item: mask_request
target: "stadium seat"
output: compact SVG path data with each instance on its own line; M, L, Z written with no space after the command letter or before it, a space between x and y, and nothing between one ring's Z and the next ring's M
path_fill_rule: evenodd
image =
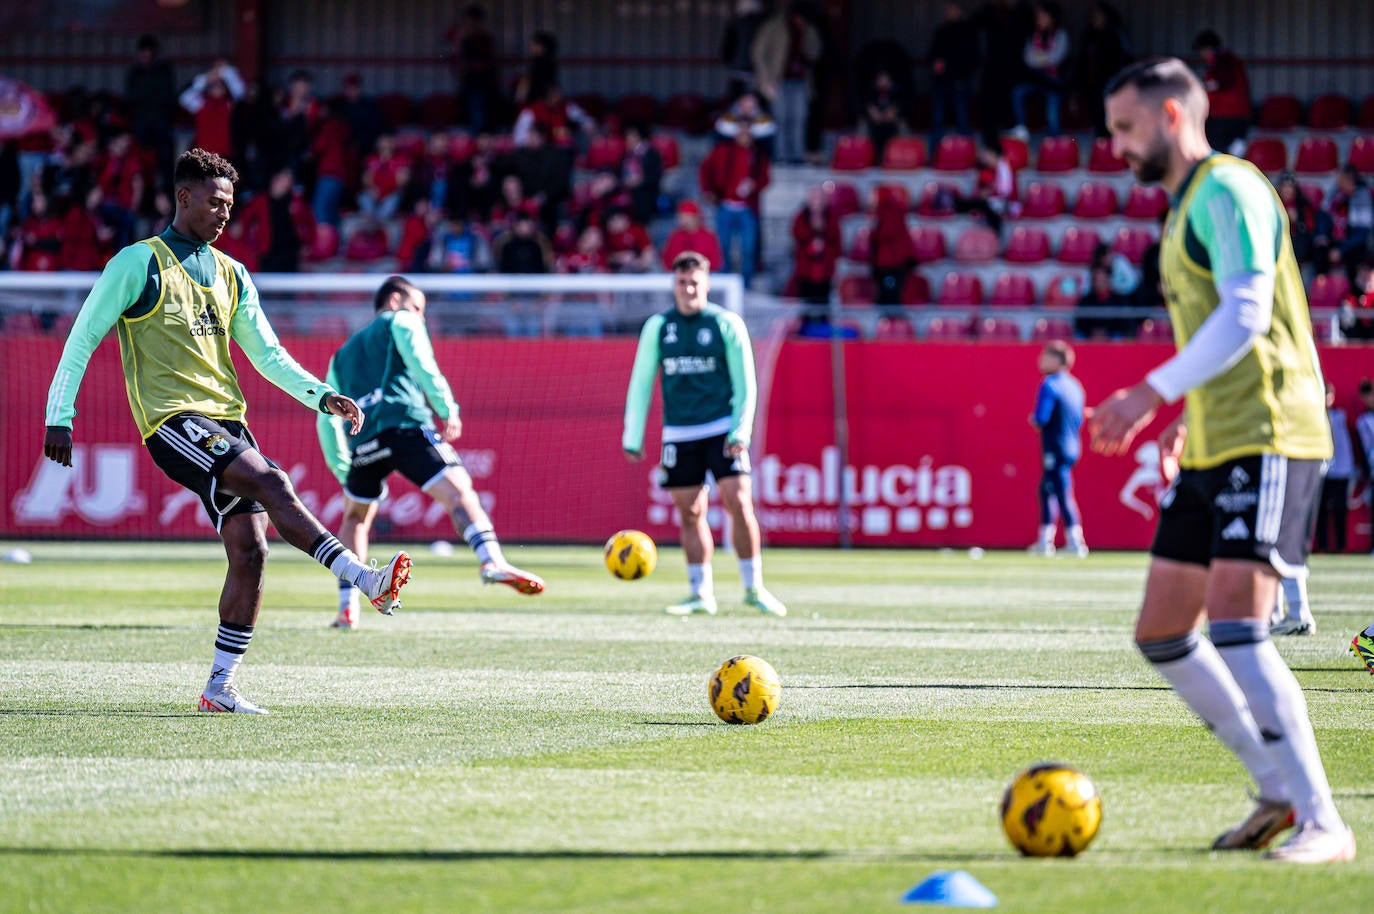
M1093 142L1090 152L1087 168L1089 172L1102 174L1111 173L1117 173L1127 170L1126 162L1114 154L1110 138L1098 137Z
M1170 320L1162 318L1157 319L1148 318L1141 322L1137 332L1137 339L1144 341L1159 342L1174 342L1174 337Z
M1250 141L1243 156L1261 170L1269 173L1278 172L1284 170L1287 164L1287 149L1282 140L1274 137L1259 137Z
M853 261L868 264L871 258L871 226L866 224L856 231L850 243L845 250L845 257Z
M842 219L846 216L863 211L863 205L857 190L853 184L841 181L825 181L823 188L829 197L830 205L834 211L837 218Z
M1099 219L1111 217L1117 213L1118 201L1115 188L1109 184L1088 182L1081 185L1072 212L1073 216L1080 219Z
M1039 263L1050 259L1051 247L1049 235L1043 229L1027 226L1017 226L1011 233L1003 256L1005 260L1014 263Z
M990 263L997 259L1001 245L998 233L988 226L974 226L964 230L955 241L953 252L953 258L956 262L968 264Z
M928 158L928 152L924 139L913 136L899 136L890 140L885 147L881 166L888 170L914 170L924 167Z
M1260 107L1256 127L1265 130L1288 130L1300 124L1303 118L1302 103L1294 95L1274 95L1265 98Z
M709 131L710 127L709 109L703 97L697 93L679 93L671 96L665 101L661 116L662 126L683 131L691 135L701 135Z
M1169 197L1167 192L1157 185L1146 186L1132 185L1122 212L1125 217L1136 219L1157 220L1169 208Z
M932 298L929 283L925 276L913 270L908 276L903 286L900 299L901 304L909 306L930 305Z
M665 170L677 167L681 162L681 152L679 143L675 136L664 133L656 133L651 136L650 141L652 146L659 154L662 160L662 165Z
M976 306L982 304L983 294L982 282L976 274L970 273L947 272L941 282L938 300L938 304L946 306Z
M1134 227L1123 227L1117 233L1113 240L1111 247L1114 252L1122 254L1134 265L1139 266L1142 262L1145 251L1156 241L1155 233L1147 229Z
M1089 265L1092 261L1093 255L1101 240L1099 233L1091 228L1070 227L1063 233L1057 258L1060 263L1079 265Z
M925 339L931 341L954 341L970 339L973 334L972 323L967 317L935 317L926 324L924 334Z
M1058 339L1063 340L1073 339L1073 325L1069 320L1061 318L1041 318L1036 321L1032 328L1030 337L1032 341L1041 342Z
M625 143L621 137L613 135L603 135L595 138L591 141L586 156L585 167L592 170L619 170L625 153Z
M875 207L883 205L895 205L904 211L910 209L910 195L906 185L897 183L881 183L873 185L872 191Z
M413 100L408 94L397 92L389 92L379 95L376 99L383 126L386 131L392 132L413 122L412 112L413 108Z
M1300 174L1323 174L1335 171L1339 164L1339 155L1335 142L1328 136L1307 136L1300 143L1295 158L1294 171Z
M38 314L28 311L15 311L4 314L3 319L0 319L0 333L9 336L38 336L44 333L41 319Z
M1059 173L1076 170L1081 162L1077 139L1071 136L1048 136L1041 140L1036 159L1036 167L1038 171L1046 173Z
M427 148L427 135L419 129L406 128L396 132L395 137L395 151L399 157L414 160L422 159L426 154Z
M946 218L954 216L957 212L955 204L959 198L959 188L955 185L932 181L926 183L915 211L924 218Z
M874 303L876 296L876 288L873 279L866 275L848 275L841 279L838 288L840 302L844 305L870 305Z
M959 135L946 135L941 140L936 150L932 167L939 171L965 171L973 168L976 162L976 145L971 137Z
M884 316L878 320L873 338L876 340L891 341L915 340L915 329L910 320L903 316Z
M1352 141L1349 152L1348 164L1352 166L1363 174L1374 174L1374 136L1358 136Z
M1018 172L1028 166L1030 161L1029 147L1026 141L1018 137L1008 136L1002 136L1000 142L1003 153L1012 169Z
M314 238L304 253L306 261L316 263L329 260L337 256L339 252L340 242L339 233L337 227L327 222L318 222L316 226Z
M1308 126L1314 129L1329 130L1342 130L1354 122L1354 113L1350 100L1343 95L1328 93L1317 96L1309 107Z
M1009 318L984 317L976 322L976 335L978 339L986 341L1017 341L1021 339L1021 331L1018 322Z
M1075 272L1063 272L1054 275L1045 286L1044 305L1048 307L1074 307L1085 292L1085 279L1082 273Z
M1339 306L1349 290L1349 283L1347 278L1342 272L1332 272L1315 276L1308 287L1308 299L1310 308L1333 308Z
M1365 130L1374 129L1374 95L1370 95L1363 100L1360 106L1357 126L1361 129Z
M457 95L452 92L432 92L420 100L418 107L418 119L421 124L431 130L445 130L454 126L459 121L460 105Z
M1002 273L996 279L989 294L988 304L994 306L1033 306L1036 302L1036 293L1033 280L1029 275L1018 273Z
M389 254L389 239L385 227L376 221L360 225L351 232L344 245L344 260L356 263L367 263L382 259Z
M1066 202L1064 190L1058 183L1036 181L1030 183L1026 189L1022 206L1021 217L1030 219L1055 218L1063 215L1066 210Z
M917 226L911 229L910 234L916 260L920 263L927 263L942 260L948 255L944 234L940 229L928 226Z
M849 134L838 137L831 161L831 168L838 171L862 171L872 166L874 155L872 144L866 135Z
M655 96L643 93L632 93L621 96L614 105L615 113L623 125L638 122L646 124L653 124L658 120L659 102Z

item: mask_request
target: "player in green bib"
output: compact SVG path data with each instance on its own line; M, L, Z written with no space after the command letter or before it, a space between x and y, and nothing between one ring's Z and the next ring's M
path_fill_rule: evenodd
M299 500L286 473L261 453L245 422L245 406L228 345L232 337L262 375L310 409L343 417L357 433L365 418L358 404L308 373L284 350L260 307L257 291L243 266L212 247L230 218L236 170L219 155L192 148L178 159L174 173L176 212L171 226L159 235L121 249L105 268L84 303L68 337L48 395L44 456L71 467L77 394L93 352L112 327L117 329L129 401L137 427L154 461L168 477L197 494L223 542L230 566L219 603L220 620L211 675L197 706L201 712L268 713L239 693L234 679L261 610L268 519L288 543L306 552L337 576L363 589L379 611L390 615L410 574L410 558L401 551L383 568L369 568L318 522Z
M622 445L627 458L637 462L643 458L645 429L655 378L659 376L664 420L659 480L669 492L680 517L681 543L686 556L690 596L664 610L671 615L716 614L711 560L714 544L706 517L708 495L705 483L708 470L716 482L723 506L731 518L733 542L744 587L744 603L768 615L786 616L786 606L762 586L761 536L753 506L748 449L751 438L756 399L756 383L751 343L742 318L708 302L708 260L697 252L683 252L672 262L674 308L648 318L641 332L627 394Z
M426 295L404 277L393 276L384 281L375 296L376 317L344 343L330 361L326 381L367 410L368 426L350 439L337 417L321 414L316 425L326 462L344 487L345 505L339 536L358 556L367 557L371 527L387 491L385 481L392 471L399 472L445 508L456 528L479 558L482 583L501 583L530 596L544 591L543 580L506 562L493 526L458 455L450 443L462 434L462 425L452 391L436 361L424 319ZM339 584L339 609L334 628L355 629L358 623L357 589L342 578Z
M1258 801L1250 816L1215 839L1214 850L1261 849L1293 824L1297 828L1286 842L1266 854L1266 859L1298 864L1353 860L1356 840L1335 808L1300 685L1269 639L1269 622L1280 576L1304 575L1323 463L1332 453L1321 375L1302 283L1290 239L1285 208L1263 173L1244 160L1212 151L1205 136L1207 93L1184 61L1157 57L1130 66L1106 90L1106 112L1115 150L1143 182L1159 182L1173 197L1161 242L1160 268L1178 352L1139 383L1114 393L1096 409L1088 425L1093 449L1108 455L1124 454L1162 406L1183 399L1184 411L1159 440L1163 473L1172 484L1163 497L1135 639L1141 652L1250 773L1258 787ZM1199 635L1204 618L1209 622L1208 640Z

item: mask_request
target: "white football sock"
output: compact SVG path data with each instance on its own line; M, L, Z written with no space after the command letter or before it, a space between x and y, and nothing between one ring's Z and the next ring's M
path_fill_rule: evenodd
M739 558L738 563L742 584L745 589L759 589L762 585L762 559L760 555L749 559Z
M1261 796L1267 799L1286 800L1288 793L1280 769L1269 747L1265 745L1256 722L1247 705L1245 696L1211 642L1203 639L1195 631L1179 638L1141 643L1137 646L1184 702L1241 762L1255 782Z
M340 579L338 590L338 607L340 612L343 613L358 609L359 604L358 590L351 584Z
M1345 827L1332 799L1331 791L1321 760L1301 687L1269 638L1266 625L1257 619L1212 623L1211 636L1222 659L1245 695L1256 723L1284 778L1298 823L1314 822L1324 830L1337 830Z
M1041 525L1040 532L1040 543L1043 548L1048 548L1054 546L1056 535L1056 524Z
M482 564L491 563L505 564L502 550L493 528L489 522L484 526L474 523L469 525L462 533L464 541L471 547Z
M1305 618L1311 618L1311 611L1308 599L1306 576L1295 576L1281 578L1280 583L1284 599L1287 606L1287 617L1292 619Z
M712 597L714 591L712 566L708 563L701 564L687 564L687 573L691 595L696 596L704 595Z
M337 577L364 590L368 589L365 582L375 579L376 571L363 563L332 534L325 533L319 536L309 551L310 555Z
M216 691L230 684L252 638L254 627L221 622L217 631L212 669L207 685L207 693Z
M1071 546L1076 549L1085 547L1085 540L1082 525L1072 525L1067 532L1067 538Z

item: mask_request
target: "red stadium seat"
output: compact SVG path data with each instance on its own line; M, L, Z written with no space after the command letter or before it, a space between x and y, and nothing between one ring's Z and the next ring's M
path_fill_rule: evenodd
M325 222L319 222L316 226L315 235L310 245L304 253L307 261L316 263L329 260L337 256L339 252L340 242L339 231L335 225Z
M957 213L956 204L959 198L959 188L954 185L931 181L927 183L922 192L916 211L920 216L927 218L947 218L953 216Z
M905 211L910 208L910 194L905 185L893 183L880 183L874 185L872 190L875 207L886 205L896 205Z
M867 263L871 260L871 226L863 225L855 233L845 253L847 258L856 262Z
M1021 218L1055 218L1063 215L1066 210L1066 202L1063 188L1058 183L1037 181L1030 183L1026 189L1021 214Z
M1062 236L1057 260L1062 263L1078 265L1086 265L1091 264L1094 252L1101 241L1100 234L1091 228L1069 227Z
M604 135L596 137L592 140L586 155L586 168L594 170L619 170L625 153L625 143L621 137L613 135Z
M1008 136L1002 136L1000 142L1003 153L1012 169L1018 172L1028 166L1030 161L1029 147L1026 141L1018 137Z
M1274 95L1266 98L1261 104L1256 125L1263 130L1288 130L1300 124L1303 118L1302 103L1294 95Z
M1012 263L1039 263L1050 259L1051 247L1049 235L1042 229L1028 226L1018 226L1011 232L1003 258Z
M358 263L372 262L386 257L389 253L390 242L385 228L380 222L371 222L359 226L351 232L344 245L344 258L348 261Z
M986 317L976 322L976 335L980 340L991 341L1016 341L1021 339L1020 325L1015 320L1008 318L1000 318Z
M386 131L393 132L399 128L413 123L413 99L407 94L398 92L381 93L377 98L377 103L383 126Z
M1137 339L1144 341L1161 342L1174 342L1174 337L1170 320L1162 319L1145 319L1138 328Z
M890 140L885 147L883 156L882 167L889 170L914 170L924 167L928 158L928 152L924 139L913 136L899 136Z
M1030 306L1036 304L1036 292L1032 278L1026 274L1016 273L1003 273L997 277L989 295L988 304L994 306Z
M1085 280L1081 273L1071 272L1063 272L1053 276L1045 287L1044 303L1046 307L1072 307L1076 305L1084 293Z
M878 320L874 335L874 340L895 341L914 340L916 335L915 329L910 320L903 316L884 316Z
M651 135L650 142L652 146L659 154L662 160L662 165L665 170L677 167L681 161L681 152L679 142L674 136L664 133Z
M1363 100L1360 106L1357 126L1362 129L1374 129L1374 95L1370 95Z
M1036 321L1031 330L1031 340L1037 342L1043 342L1051 340L1068 340L1073 338L1073 325L1069 320L1061 318L1041 318Z
M1331 308L1338 307L1349 291L1349 283L1347 278L1343 273L1337 272L1325 273L1314 277L1308 288L1308 294L1309 306L1314 309L1319 308Z
M872 167L874 156L872 143L866 135L842 135L837 139L831 162L831 168L838 171L859 171Z
M665 101L662 112L662 124L667 127L683 131L691 135L701 135L709 131L710 127L709 109L703 97L697 93L680 93L671 96Z
M1335 171L1339 164L1339 154L1335 143L1329 136L1307 136L1301 142L1297 151L1293 170L1300 174L1322 174Z
M1329 93L1317 96L1313 101L1309 111L1308 126L1315 129L1332 130L1342 130L1355 121L1353 107L1349 99L1342 95Z
M925 263L942 260L947 256L947 249L944 234L940 229L928 226L917 226L911 229L910 234L916 260L920 263Z
M846 216L863 211L863 205L857 190L851 183L839 181L826 181L822 186L829 198L830 205L838 218L842 219Z
M900 299L901 304L911 306L931 304L932 298L928 280L921 274L913 271L908 276L903 286Z
M937 171L965 171L973 168L976 162L976 145L971 137L959 135L946 135L941 140L937 148L932 166Z
M1049 136L1041 140L1036 159L1036 167L1040 172L1051 173L1059 173L1076 170L1081 162L1077 139L1071 136Z
M1146 186L1132 185L1122 212L1127 218L1156 220L1169 208L1169 197L1167 192L1157 185Z
M1093 173L1118 173L1126 170L1128 166L1125 161L1114 154L1110 138L1098 137L1093 142L1090 152L1087 170Z
M844 305L868 305L873 304L876 298L876 287L871 277L864 275L848 275L841 279L838 288L840 302Z
M926 324L924 338L930 341L954 341L971 339L973 332L972 323L968 318L960 317L937 317L932 319Z
M453 126L458 122L460 110L459 100L456 94L451 92L432 92L419 101L418 112L419 122L430 130L444 130Z
M614 110L623 125L637 122L645 124L652 124L658 120L659 102L655 96L643 93L632 93L620 97L615 103Z
M1358 136L1353 141L1350 147L1348 163L1363 174L1374 174L1374 136Z
M1272 137L1259 137L1250 141L1243 156L1261 170L1270 173L1284 170L1287 164L1287 149L1282 140Z
M1088 182L1081 185L1072 212L1073 216L1080 219L1098 219L1111 217L1116 214L1118 202L1115 188L1109 184Z
M976 306L982 304L983 296L982 282L976 274L968 273L948 272L943 279L939 290L938 304L946 306Z
M1139 266L1142 262L1145 251L1157 240L1154 233L1147 229L1131 227L1123 227L1118 231L1111 245L1113 251L1124 255L1134 265Z
M1000 239L998 233L989 227L983 226L974 226L967 229L956 239L953 251L953 259L957 262L968 264L990 263L997 259L1000 248Z

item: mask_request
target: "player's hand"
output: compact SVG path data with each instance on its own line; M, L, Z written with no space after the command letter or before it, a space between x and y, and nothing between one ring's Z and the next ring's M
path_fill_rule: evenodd
M441 431L441 436L445 441L450 442L454 441L461 437L462 431L462 422L458 415L454 415L446 420Z
M724 449L726 457L735 458L748 451L747 445L736 441L728 441Z
M325 401L325 406L330 413L346 419L350 425L349 433L355 435L361 430L364 420L364 412L353 399L338 394L330 394Z
M1117 390L1095 409L1092 418L1087 424L1092 450L1107 456L1119 455L1127 451L1135 437L1148 425L1164 401L1157 393L1143 381L1129 388Z
M44 457L67 467L72 467L73 434L71 429L59 426L47 426L44 438Z
M627 461L634 463L640 462L643 458L643 452L639 450L622 449Z
M1172 484L1180 469L1180 460L1186 439L1187 430L1182 415L1165 429L1158 440L1161 479L1167 485Z

